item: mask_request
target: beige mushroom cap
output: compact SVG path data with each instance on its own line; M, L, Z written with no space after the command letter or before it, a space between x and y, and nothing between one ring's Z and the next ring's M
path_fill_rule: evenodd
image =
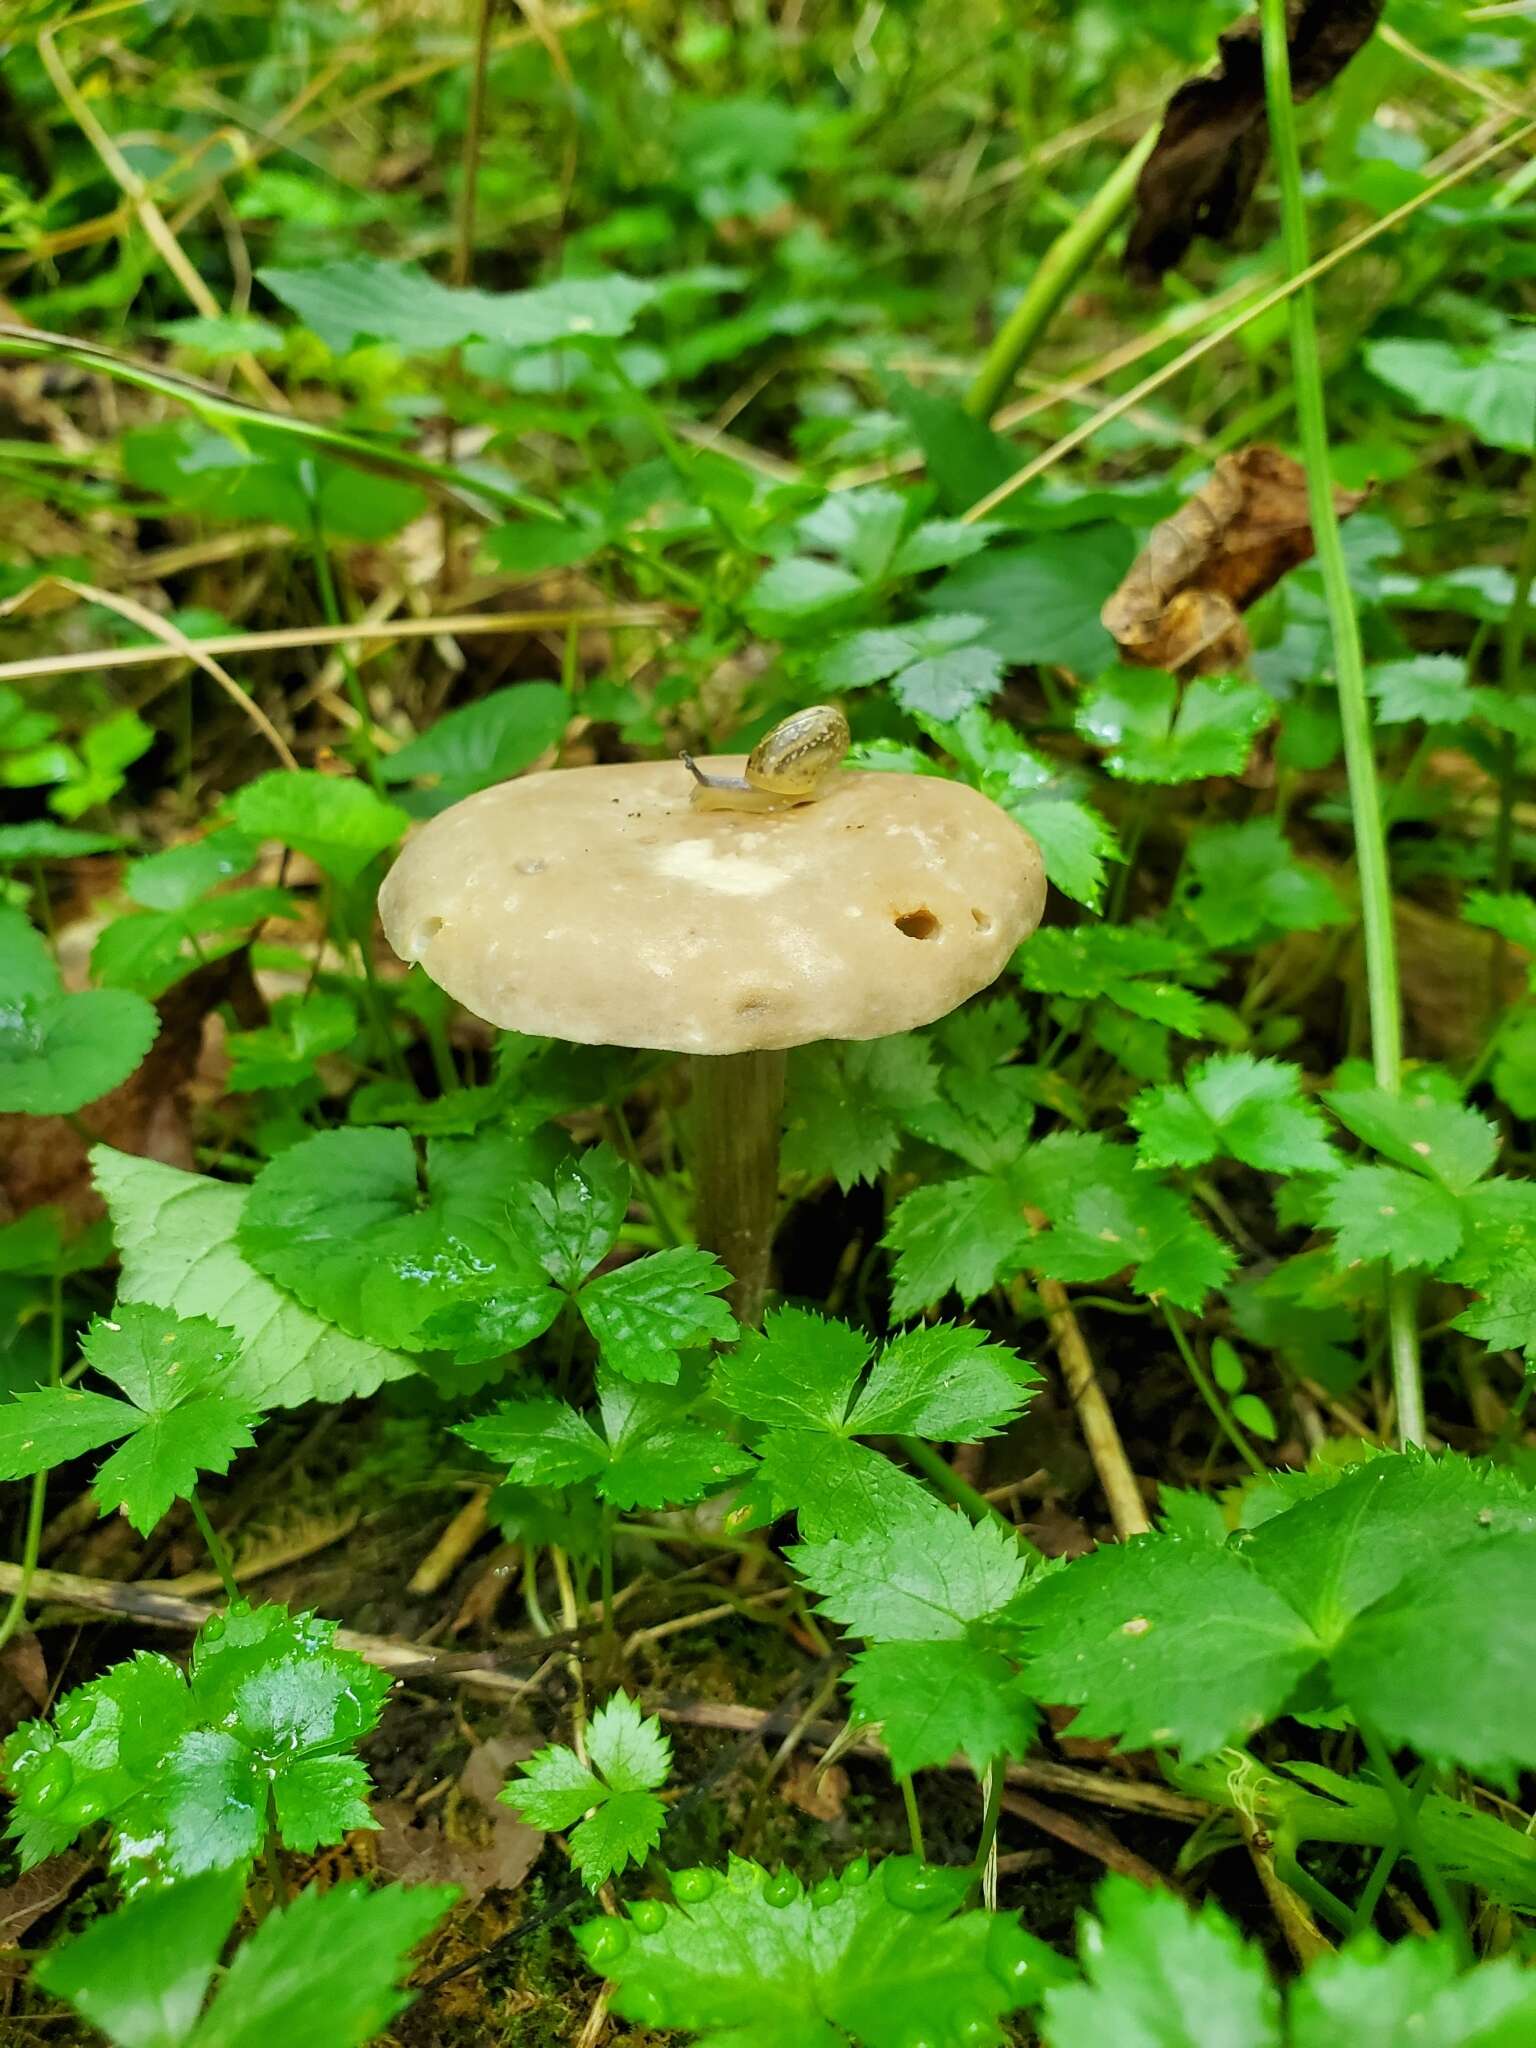
M941 778L895 773L843 773L820 801L769 814L693 808L685 769L666 762L537 772L484 790L432 818L409 841L380 890L380 912L390 945L475 1014L503 1028L578 1042L721 1054L884 1036L933 1022L992 981L1041 917L1046 884L1039 848L1002 810L970 788ZM716 774L741 774L740 757L705 764Z

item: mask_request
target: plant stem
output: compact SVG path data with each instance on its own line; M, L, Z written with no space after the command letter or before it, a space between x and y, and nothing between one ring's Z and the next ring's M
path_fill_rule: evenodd
M901 1791L907 1819L911 1852L920 1861L926 1862L926 1854L919 1810L912 1779L909 1774L898 1775L897 1782Z
M39 1557L48 1475L43 1470L33 1476L24 1540L20 1580L0 1624L0 1648L9 1642L23 1619ZM57 1270L51 1275L49 1385L57 1388L60 1382L63 1342L62 1274Z
M1315 545L1330 619L1359 877L1373 1065L1377 1084L1387 1093L1400 1093L1402 1060L1401 1006L1390 877L1359 631L1333 496L1325 399L1313 296L1310 284L1294 289L1289 304L1290 340L1297 412ZM1288 281L1302 277L1310 263L1298 137L1291 88L1285 0L1261 0L1264 71L1272 148L1281 192L1283 251ZM1398 1277L1388 1285L1388 1322L1398 1439L1404 1446L1424 1442L1425 1416L1413 1283Z
M195 1487L188 1495L189 1503L213 1565L222 1580L227 1598L231 1602L238 1601L240 1594L228 1550L212 1525Z
M731 1055L692 1055L696 1220L699 1243L717 1255L733 1277L726 1297L739 1321L751 1329L760 1326L768 1289L771 1250L777 1211L780 1132L785 1079L785 1053L763 1050Z
M1462 1967L1470 1967L1473 1957L1466 1925L1439 1867L1429 1850L1419 1825L1417 1807L1394 1767L1389 1749L1378 1730L1357 1714L1356 1721L1367 1753L1387 1795L1397 1823L1399 1838L1415 1861L1443 1933L1447 1935L1458 1949Z
M1186 1368L1223 1434L1257 1478L1268 1478L1268 1470L1241 1433L1202 1366L1173 1310L1165 1301L1161 1304L1164 1317Z
M995 1757L983 1777L984 1796L982 1825L973 1867L979 1876L985 1872L995 1845L1006 1781L1006 1756Z
M954 1470L932 1444L917 1436L902 1436L896 1439L907 1459L932 1480L938 1489L962 1508L974 1523L996 1522L1025 1549L1033 1548L1001 1510Z
M1520 695L1520 680L1531 607L1532 586L1536 576L1536 467L1527 477L1529 504L1516 564L1514 591L1501 633L1500 683L1506 700ZM1514 879L1513 830L1519 748L1514 733L1501 733L1498 751L1498 803L1490 884L1495 892L1509 892ZM1495 933L1490 958L1489 1020L1498 1012L1507 943Z
M378 790L381 785L378 750L373 735L371 714L351 647L343 643L337 650L348 696L358 719L358 740L363 770L371 786ZM317 492L312 483L311 508L313 516L311 546L318 591L327 625L336 629L343 624L329 552L319 517ZM303 469L312 478L314 466L306 460Z
M1128 152L1081 213L1059 232L1036 268L1026 290L993 341L965 399L966 411L982 419L989 419L1082 272L1087 268L1130 204L1140 173L1157 140L1158 129L1154 127Z

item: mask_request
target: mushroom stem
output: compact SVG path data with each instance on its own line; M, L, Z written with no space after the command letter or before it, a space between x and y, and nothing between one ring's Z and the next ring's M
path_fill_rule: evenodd
M734 1278L727 1297L738 1320L747 1327L760 1326L767 1290L777 1205L780 1135L786 1064L784 1051L752 1051L726 1055L693 1055L692 1074L697 1236L702 1245L716 1254Z

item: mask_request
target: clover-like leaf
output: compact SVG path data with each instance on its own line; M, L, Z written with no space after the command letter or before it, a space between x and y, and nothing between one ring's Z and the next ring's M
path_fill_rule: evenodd
M1300 1070L1277 1061L1230 1054L1213 1056L1191 1067L1182 1086L1150 1089L1127 1105L1127 1118L1140 1135L1138 1154L1151 1167L1194 1167L1222 1153L1266 1173L1329 1172L1337 1163L1322 1115L1302 1099Z
M1273 700L1257 686L1231 677L1198 677L1184 686L1157 670L1121 667L1110 672L1085 695L1074 720L1081 735L1105 750L1105 767L1113 774L1130 781L1173 784L1211 776L1241 773L1256 737L1275 716Z
M654 1790L664 1783L671 1767L671 1745L656 1720L645 1717L629 1697L615 1694L593 1717L587 1732L587 1764L570 1749L556 1745L542 1750L519 1766L519 1776L505 1785L499 1797L533 1826L556 1830L574 1827L569 1841L573 1861L591 1890L631 1862L642 1862L659 1841L667 1811Z
M229 1392L238 1346L229 1333L204 1318L182 1320L164 1309L122 1303L111 1318L97 1318L80 1343L84 1357L99 1375L121 1388L126 1400L61 1386L21 1394L0 1409L0 1478L17 1478L44 1471L106 1443L127 1439L97 1470L92 1489L103 1513L121 1508L134 1528L148 1535L175 1500L192 1494L199 1470L223 1474L237 1451L251 1446L255 1404Z
M607 1367L620 1378L671 1385L679 1377L681 1350L732 1340L739 1326L718 1293L729 1284L729 1275L712 1255L694 1246L678 1246L643 1257L585 1284L577 1298L578 1307Z

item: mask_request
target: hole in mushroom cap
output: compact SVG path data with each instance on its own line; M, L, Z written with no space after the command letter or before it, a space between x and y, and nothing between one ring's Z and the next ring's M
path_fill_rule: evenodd
M735 1005L736 1014L741 1017L754 1017L765 1013L771 1008L771 999L767 994L760 992L747 992L739 997Z
M992 929L993 921L990 915L978 908L972 907L971 914L974 925L981 932L986 933Z
M412 937L410 949L412 955L418 957L425 952L430 943L444 928L445 920L439 916L432 916L422 920Z
M936 936L941 928L939 919L925 906L895 916L894 922L897 929L907 936L919 940L925 940Z

